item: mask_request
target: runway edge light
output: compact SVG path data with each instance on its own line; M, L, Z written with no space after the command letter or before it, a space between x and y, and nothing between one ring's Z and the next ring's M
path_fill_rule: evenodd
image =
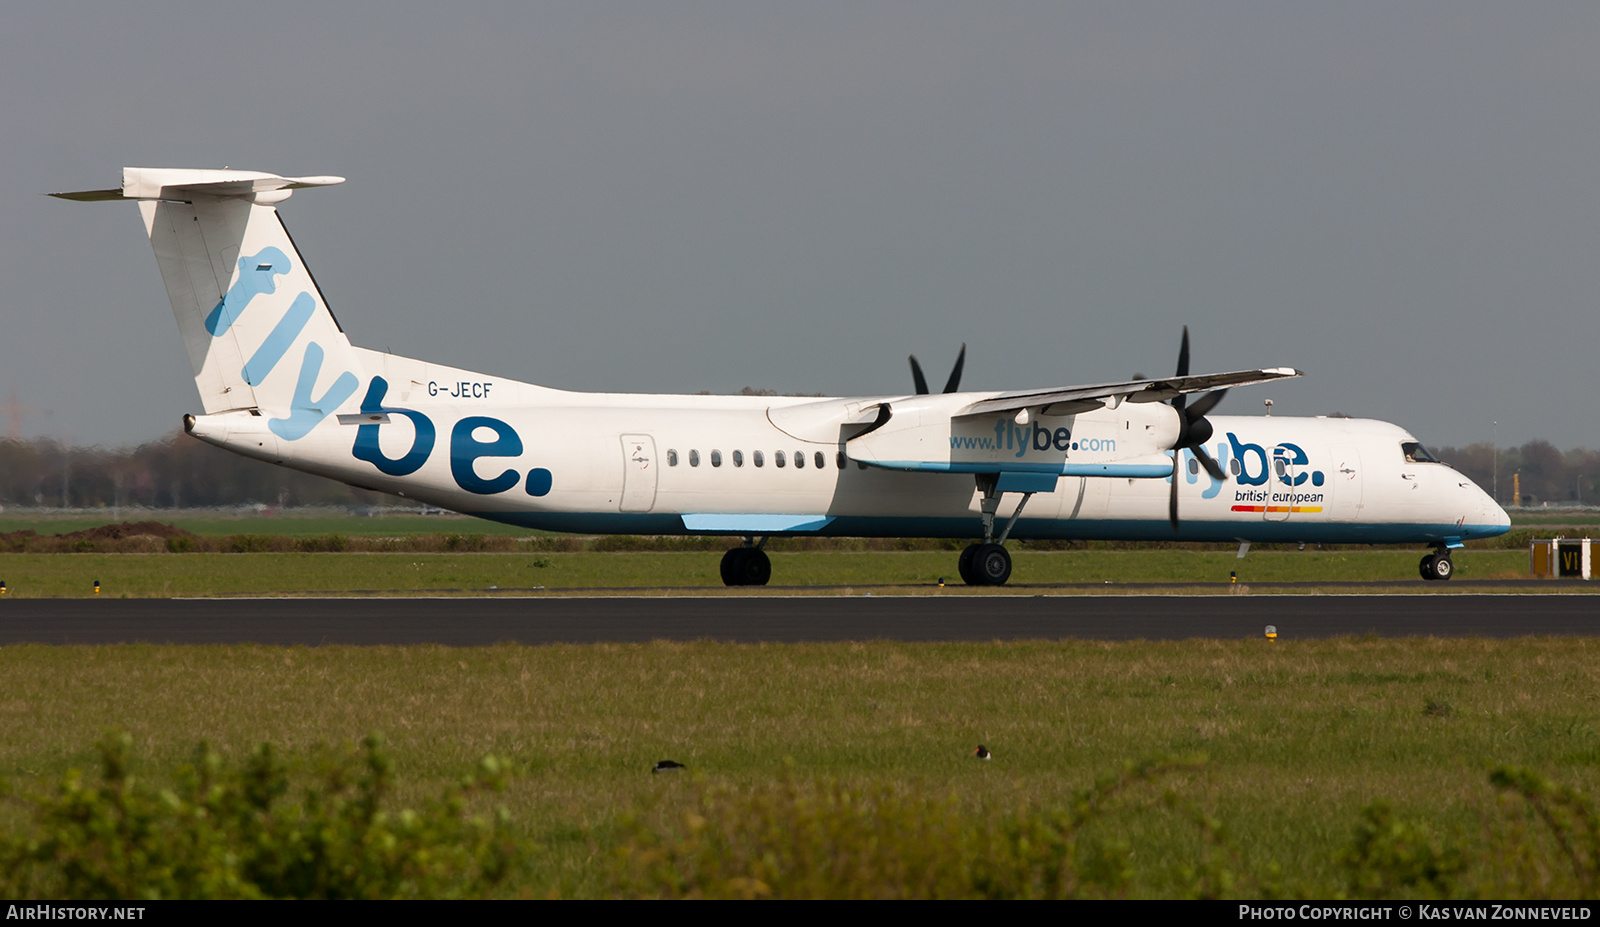
M1272 625L1268 625L1265 629L1265 636L1268 641L1275 641L1277 637L1277 631L1276 627Z

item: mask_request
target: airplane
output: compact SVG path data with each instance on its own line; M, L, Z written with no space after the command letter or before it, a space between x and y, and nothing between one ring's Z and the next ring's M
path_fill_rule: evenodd
M279 216L278 206L296 191L343 183L334 176L286 177L257 171L129 168L118 188L50 194L79 202L134 200L141 212L195 377L203 412L182 417L186 434L236 453L449 510L532 529L599 534L706 535L742 538L721 560L726 585L766 585L772 574L766 539L787 536L976 538L959 556L957 572L969 586L1001 586L1012 576L1008 539L1166 540L1252 542L1419 544L1431 547L1418 566L1425 580L1453 576L1452 550L1510 529L1507 514L1471 480L1434 458L1412 434L1389 422L1339 417L1210 416L1228 389L1303 375L1289 366L1190 376L1187 326L1174 376L1015 391L960 391L965 345L942 392L933 393L913 356L914 393L850 398L576 393L356 347L336 321Z

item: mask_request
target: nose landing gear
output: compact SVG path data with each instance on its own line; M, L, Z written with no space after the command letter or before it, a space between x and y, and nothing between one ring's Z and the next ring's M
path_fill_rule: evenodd
M1424 556L1420 562L1419 569L1422 579L1430 581L1442 581L1449 580L1453 574L1453 564L1449 555L1449 549L1442 547L1435 552Z

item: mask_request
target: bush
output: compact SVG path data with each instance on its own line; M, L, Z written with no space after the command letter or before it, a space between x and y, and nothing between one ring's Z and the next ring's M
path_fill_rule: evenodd
M1471 891L1480 897L1563 898L1600 898L1600 819L1591 800L1569 786L1558 785L1529 769L1501 766L1490 772L1490 783L1498 790L1501 800L1498 817L1488 822L1490 862Z
M173 788L155 790L129 774L130 736L113 733L100 742L102 778L93 785L77 770L68 771L54 794L32 799L32 832L0 838L0 893L12 898L113 899L211 898L380 898L481 896L503 881L519 858L503 809L488 818L466 813L470 797L503 787L503 765L490 756L473 773L419 810L386 811L382 806L392 787L393 768L380 736L366 738L361 756L326 757L298 803L289 802L291 768L265 743L237 769L225 769L218 753L202 743L193 763L179 769Z
M650 824L641 815L627 818L612 874L612 892L623 896L661 898L911 899L1112 897L1128 892L1132 878L1126 852L1108 851L1086 838L1086 829L1116 813L1123 794L1199 764L1148 762L1130 766L1084 790L1065 811L1021 810L1007 817L973 816L953 797L943 799L887 786L852 787L833 781L809 784L787 777L774 785L741 792L727 786L698 784L679 820ZM1183 894L1212 897L1232 889L1233 877L1212 852L1221 842L1220 825L1169 792L1162 800L1189 811L1202 832L1203 857L1187 870L1190 879Z
M1347 873L1349 889L1354 898L1387 899L1403 897L1444 898L1451 896L1456 878L1467 865L1456 848L1445 846L1425 825L1396 818L1389 805L1379 802L1365 808L1353 842L1341 859Z

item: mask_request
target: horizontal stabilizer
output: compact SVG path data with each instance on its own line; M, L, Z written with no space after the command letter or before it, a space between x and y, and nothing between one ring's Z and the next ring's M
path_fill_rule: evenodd
M81 202L90 202L119 200L124 198L122 188L56 193L47 194L54 197Z
M268 173L251 171L128 167L123 169L123 183L120 189L80 191L48 194L59 198L83 202L92 202L122 199L163 199L186 200L196 195L223 197L248 197L264 203L285 200L292 190L343 183L346 178L334 176L285 177Z

